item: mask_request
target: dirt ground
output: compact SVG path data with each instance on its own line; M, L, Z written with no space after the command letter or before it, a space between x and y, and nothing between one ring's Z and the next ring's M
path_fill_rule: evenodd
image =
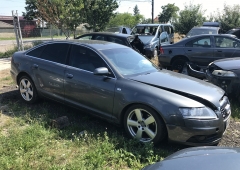
M9 85L2 83L0 83L0 125L3 125L9 118L7 113L10 109L5 105L6 101L18 102L22 102L20 103L29 107L36 107L36 105L28 105L23 102L19 94L18 93L14 84L9 86ZM240 122L237 122L233 119L232 118L230 124L221 141L218 146L240 147ZM50 103L49 108L50 106L49 111L54 113L56 109L54 108L62 108L61 104L55 103ZM4 69L6 70L0 70L0 80L6 76L10 76L9 69ZM175 150L177 150L183 146L176 145L174 144L170 146L177 149ZM98 124L104 128L106 123L107 122L101 121L102 123ZM7 81L3 81L5 82L9 81L8 79ZM96 120L98 119L92 118Z

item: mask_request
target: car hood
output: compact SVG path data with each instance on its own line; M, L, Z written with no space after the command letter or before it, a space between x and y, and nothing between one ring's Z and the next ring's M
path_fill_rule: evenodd
M154 37L155 36L147 36L149 35L142 36L140 35L138 36L141 41L142 41L144 45L150 44L150 43Z
M219 101L222 97L224 95L224 91L220 88L214 85L198 79L188 76L170 71L164 69L156 72L154 72L147 74L130 77L130 79L136 81L150 85L169 91L197 100L199 102L204 101L202 100L207 101L206 100L217 107L219 107Z
M213 64L214 64L224 70L231 70L240 69L240 57L236 57L238 58L231 58L218 60L213 62Z
M150 165L144 168L144 170L155 170L159 169L164 170L175 170L177 166L177 170L191 170L193 166L195 170L205 170L209 169L214 170L224 170L228 169L235 170L239 169L240 163L239 158L240 160L240 149L238 148L222 147L193 147L195 148L190 148L181 150L171 155L162 161L152 165Z

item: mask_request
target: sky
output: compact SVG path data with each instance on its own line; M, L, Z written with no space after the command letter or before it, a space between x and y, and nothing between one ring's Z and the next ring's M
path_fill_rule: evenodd
M227 0L229 1L223 0L200 0L202 1L196 0L154 0L154 16L156 17L161 11L161 6L167 5L169 3L173 3L181 9L179 10L183 10L185 4L187 5L191 2L194 4L201 4L203 10L206 10L204 16L208 17L211 13L213 14L218 11L223 9L224 5L224 4L231 5L240 4L240 0ZM139 11L140 9L140 14L144 15L145 18L151 18L152 14L151 15L152 9L151 0L127 0L129 1L123 0L119 0L119 7L116 12L125 13L123 12L133 13L133 9L135 5L138 5ZM18 15L21 16L23 11L24 13L25 11L25 0L0 0L0 15L11 16L12 14L12 10L16 11L17 9L18 11ZM145 2L132 2L134 1L147 1Z

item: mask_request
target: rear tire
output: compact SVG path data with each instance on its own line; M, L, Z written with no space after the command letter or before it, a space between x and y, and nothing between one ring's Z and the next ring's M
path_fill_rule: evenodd
M172 64L172 70L178 70L179 74L180 73L182 72L185 65L187 61L188 60L180 58L175 60L174 60Z
M37 91L33 82L28 76L22 76L21 78L20 76L19 83L19 92L21 96L26 103L34 103L38 100L38 96Z

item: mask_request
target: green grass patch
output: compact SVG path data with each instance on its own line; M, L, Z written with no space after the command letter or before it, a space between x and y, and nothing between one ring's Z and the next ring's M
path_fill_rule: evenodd
M236 121L240 121L240 111L239 102L237 101L231 101L231 112L232 110L231 117Z
M99 129L98 127L86 128L90 125L86 121L81 124L70 123L72 124L65 129L61 130L51 128L50 121L53 117L49 112L47 108L48 103L42 103L42 109L35 109L17 102L8 102L7 104L9 108L11 108L9 115L12 119L5 125L0 128L0 167L3 169L105 169L140 169L144 166L160 160L170 154L167 150L154 147L152 143L144 144L134 140L127 139L120 133L116 131L111 131ZM67 115L72 113L67 113L67 110L61 109ZM84 117L85 120L90 119L89 117ZM84 130L84 133L78 133ZM5 129L4 133L1 132Z
M14 53L18 51L18 47L16 45L13 49L9 50L8 50L5 52L0 52L0 58L6 58L11 57Z

